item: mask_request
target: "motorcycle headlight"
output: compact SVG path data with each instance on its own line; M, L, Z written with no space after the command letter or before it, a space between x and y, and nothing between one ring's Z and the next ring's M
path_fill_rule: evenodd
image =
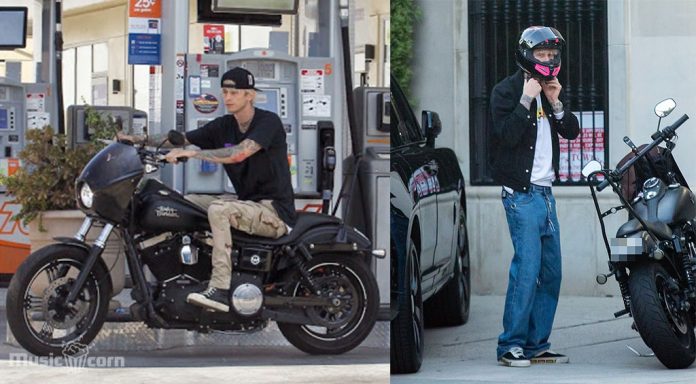
M84 183L81 188L80 193L80 199L82 204L87 208L92 208L93 200L93 193L91 189L88 185L87 183Z

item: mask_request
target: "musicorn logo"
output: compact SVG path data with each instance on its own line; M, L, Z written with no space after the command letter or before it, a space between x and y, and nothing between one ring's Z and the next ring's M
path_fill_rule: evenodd
M55 367L66 367L78 370L84 368L102 368L125 367L125 357L121 356L89 356L90 346L77 342L73 342L64 346L62 350L62 356L55 356L51 354L48 356L36 356L26 353L10 353L9 356L10 365L14 367L22 366L29 367L31 363L39 365Z

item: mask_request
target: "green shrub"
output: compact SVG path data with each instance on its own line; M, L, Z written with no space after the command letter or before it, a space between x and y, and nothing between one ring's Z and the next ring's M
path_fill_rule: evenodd
M414 39L414 27L421 17L421 13L413 0L391 0L390 26L391 32L390 36L391 62L391 72L398 82L407 97L411 99L411 92L412 66Z

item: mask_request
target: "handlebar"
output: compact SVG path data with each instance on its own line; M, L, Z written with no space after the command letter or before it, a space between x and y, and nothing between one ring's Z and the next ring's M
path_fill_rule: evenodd
M637 155L627 162L619 169L606 173L606 179L597 186L597 191L601 191L607 187L610 183L610 181L618 181L631 166L650 151L664 141L670 139L674 136L676 129L689 119L689 115L685 114L671 125L665 128L661 131L656 132L651 136L652 142L640 151Z
M164 164L168 164L165 158L165 156L168 152L159 151L159 152L148 150L141 148L140 150L141 156L145 161L154 164L152 165ZM184 163L188 161L188 157L183 156L181 157L177 157L177 161Z

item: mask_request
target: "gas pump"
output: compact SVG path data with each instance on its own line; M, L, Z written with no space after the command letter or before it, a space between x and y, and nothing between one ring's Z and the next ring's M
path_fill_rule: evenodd
M205 55L191 54L185 56L186 73L185 78L186 90L183 102L185 112L186 130L197 129L212 120L227 113L221 100L220 77L224 72L237 66L245 68L254 74L259 91L255 103L256 107L274 112L279 116L285 128L292 182L296 199L321 200L333 186L333 174L325 173L336 168L336 149L333 126L340 116L337 92L334 88L333 73L334 60L330 58L306 57L294 57L281 52L262 49L250 49L227 55L209 54ZM184 193L234 193L234 189L220 166L195 159L186 163L184 170ZM299 203L298 209L302 209L304 203ZM328 163L324 168L324 158Z
M120 131L130 135L142 135L147 133L147 113L130 107L120 106L98 106L70 105L67 110L67 119L68 135L71 146L82 144L89 141L91 133L86 123L86 111L89 107L104 117L113 119Z
M9 176L15 173L20 167L18 154L24 146L26 119L26 101L25 88L22 84L6 78L0 78L0 145L3 149L0 153L0 175ZM29 253L28 229L19 222L10 218L19 212L20 206L12 202L12 197L6 194L4 186L0 186L0 214L3 218L0 222L0 279L4 281L9 279L19 265Z
M354 192L361 191L363 196L351 196L343 206L344 218L347 223L357 228L370 238L375 248L388 250L384 259L372 258L372 269L375 276L390 276L390 251L389 198L390 184L389 180L390 164L390 90L386 88L377 88L359 87L354 90L356 135L360 140L354 144L359 158L357 162L354 155L344 159L344 168L345 179L360 183L361 188L351 188ZM390 299L390 280L378 278L378 284L380 292L380 319L388 318Z
M0 145L3 149L0 153L0 174L8 175L11 162L15 160L19 152L24 146L24 130L26 115L25 90L23 85L7 79L0 78ZM4 187L0 187L0 190L4 192Z

